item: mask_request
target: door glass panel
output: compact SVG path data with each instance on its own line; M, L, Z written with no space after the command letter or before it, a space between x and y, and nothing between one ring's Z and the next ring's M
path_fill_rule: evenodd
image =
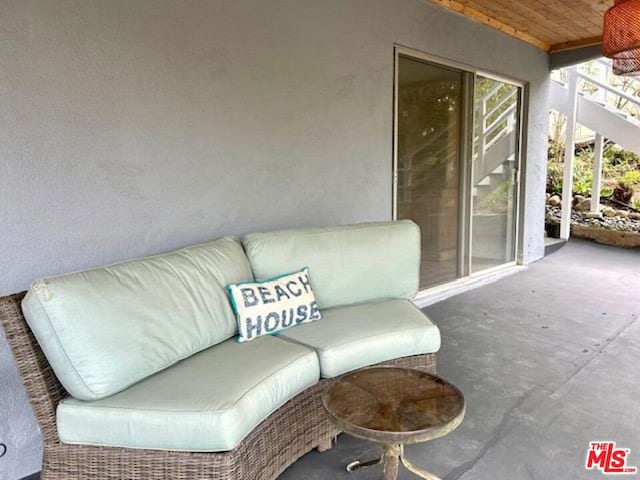
M472 207L471 246L471 273L507 263L515 259L516 216L516 174L518 169L520 88L511 84L477 75L475 83L474 108L474 130Z
M463 72L401 56L398 63L397 110L397 218L410 218L422 228L422 241L421 288L426 288L456 279L460 276L458 259L461 253L459 242L460 152Z

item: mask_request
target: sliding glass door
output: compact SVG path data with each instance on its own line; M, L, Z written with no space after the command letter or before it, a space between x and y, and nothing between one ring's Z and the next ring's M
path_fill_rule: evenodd
M473 273L504 264L515 260L516 228L517 178L519 151L519 138L520 88L512 84L478 75L475 76L475 94L473 168L473 200L471 238L471 272Z
M427 287L453 280L459 276L458 270L460 250L458 239L459 228L460 178L461 113L463 76L462 72L400 56L397 97L398 112L397 145L397 218L412 218L422 229L422 245L421 286Z
M427 289L515 261L517 249L517 174L519 166L520 140L521 86L449 64L445 65L417 56L398 52L396 56L396 109L394 173L395 218L412 218L422 229L421 289Z

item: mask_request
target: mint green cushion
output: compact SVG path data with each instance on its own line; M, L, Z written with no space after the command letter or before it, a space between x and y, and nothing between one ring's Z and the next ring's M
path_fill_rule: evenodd
M226 284L253 280L249 264L238 240L228 237L165 254L51 278L35 282L22 304L25 317L58 378L69 393L78 399L91 400L107 397L195 353L225 340L236 334L236 322L225 289Z
M111 397L91 402L85 402L71 398L62 401L57 408L57 423L60 439L66 443L113 446L148 449L214 452L232 450L257 425L271 413L297 394L318 381L319 371L317 356L309 348L272 337L261 337L249 342L240 344L231 339L197 354Z
M355 369L400 357L437 352L440 347L440 334L438 328L409 300L397 299L322 310L322 320L293 328L279 333L278 337L309 346L315 350L319 358L322 378L334 377Z
M409 220L320 228L251 234L242 239L257 282L309 266L312 286L320 309L384 299L399 298L412 298L417 292L419 281L420 251L420 231L418 226Z

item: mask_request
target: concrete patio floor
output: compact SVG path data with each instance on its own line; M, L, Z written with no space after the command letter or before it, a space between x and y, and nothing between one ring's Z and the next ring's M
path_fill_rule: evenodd
M631 448L628 465L640 466L640 252L606 247L573 239L559 251L519 273L428 307L424 310L441 327L443 346L439 354L439 374L457 384L464 392L468 403L466 419L458 429L444 438L407 448L407 458L446 480L537 480L607 478L598 471L586 471L584 465L589 441L613 440L621 447ZM376 446L342 434L333 449L321 454L312 451L281 475L280 480L308 480L331 479L367 480L382 478L379 466L347 474L343 467L354 459L369 459L377 454ZM398 478L408 480L416 477L403 470Z

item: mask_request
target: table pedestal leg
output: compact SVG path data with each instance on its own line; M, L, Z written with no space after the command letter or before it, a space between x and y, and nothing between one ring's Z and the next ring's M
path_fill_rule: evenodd
M417 476L425 480L441 480L440 478L418 467L405 458L403 446L398 444L388 444L383 447L383 455L378 459L362 462L357 460L347 465L345 470L352 472L358 469L383 463L383 480L397 480L398 471L401 464L408 470Z
M402 446L400 446L400 459L405 468L424 480L441 480L440 478L416 466L404 457L404 450Z
M397 444L388 444L384 445L383 458L383 480L396 480L398 472L400 456L402 451L402 447Z
M358 469L376 465L380 464L382 461L382 457L379 458L362 462L363 461L356 460L350 463L346 467L347 472L352 472Z

